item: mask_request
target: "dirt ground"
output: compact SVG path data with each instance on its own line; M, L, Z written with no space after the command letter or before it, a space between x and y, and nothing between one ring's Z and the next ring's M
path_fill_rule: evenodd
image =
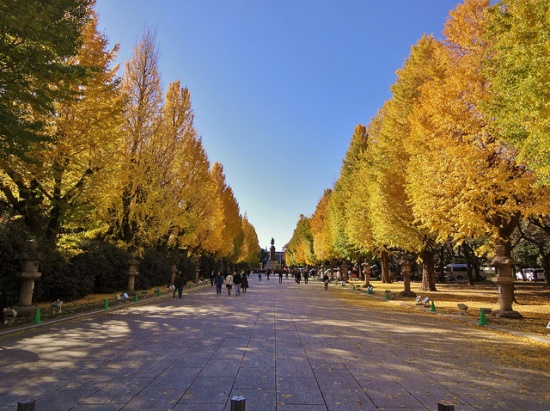
M498 301L498 288L495 284L488 282L471 286L466 283L440 283L436 284L437 291L420 291L421 283L411 282L411 290L423 298L428 297L433 301L437 312L449 314L459 314L458 303L468 305L467 317L480 319L480 308L491 308L494 312L500 308ZM511 307L522 315L521 319L498 318L491 315L485 316L488 323L500 325L515 330L542 335L546 335L550 330L546 328L550 321L550 287L544 283L534 283L517 281L515 285L515 296L518 303ZM386 284L379 281L371 281L375 295L385 295L385 290L390 290L396 294L404 290L404 284L401 282ZM406 303L410 301L411 307L415 305L415 297L402 297L396 296L395 298ZM365 282L354 281L350 284L361 285Z

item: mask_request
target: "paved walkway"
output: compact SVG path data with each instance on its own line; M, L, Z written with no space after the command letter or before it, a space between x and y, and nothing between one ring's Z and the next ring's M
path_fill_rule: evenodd
M18 401L36 400L35 410L131 410L230 411L232 396L246 397L246 411L397 410L436 410L438 402L454 404L456 410L550 410L550 374L529 370L498 357L498 347L503 337L439 317L415 312L399 313L354 308L341 299L335 287L325 291L321 283L298 284L289 279L280 284L277 277L260 282L252 275L248 292L240 296L216 295L213 287L205 286L185 292L183 299L164 298L76 320L47 325L0 338L0 410L16 410ZM482 353L477 349L478 341L494 343L495 350Z

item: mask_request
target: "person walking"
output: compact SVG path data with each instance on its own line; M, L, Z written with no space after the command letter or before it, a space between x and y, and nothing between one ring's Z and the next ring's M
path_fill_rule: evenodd
M247 288L249 288L248 277L246 273L242 276L242 280L241 287L243 291L243 293L246 293Z
M328 285L330 281L328 276L326 273L323 278L323 281L325 286L325 290L328 290Z
M235 296L240 296L241 294L241 289L242 279L241 275L238 270L233 277L233 281L235 288Z
M215 285L214 284L215 274L213 270L210 275L210 278L211 286Z
M307 284L308 282L309 277L309 273L307 269L305 269L304 272L304 283Z
M219 271L218 271L214 279L214 282L216 286L216 294L221 294L222 292L222 287L224 282L224 278L221 276L221 272Z
M228 274L225 279L225 284L228 291L228 295L231 295L231 291L234 283L233 280L233 276L234 275Z
M181 299L184 285L184 281L181 275L181 271L178 271L178 272L174 280L174 285L173 298L175 298L176 290L180 299Z

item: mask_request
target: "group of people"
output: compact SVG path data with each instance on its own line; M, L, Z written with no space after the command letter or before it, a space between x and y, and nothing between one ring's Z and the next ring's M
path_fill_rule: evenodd
M186 283L185 277L184 279L181 272L182 271L178 271L174 279L174 282L172 286L173 296L171 297L175 298L176 294L176 292L181 300L182 296L182 295L184 287Z
M229 273L225 278L219 270L217 273L212 272L210 279L211 285L216 287L216 294L222 294L222 290L225 285L227 291L227 295L231 295L234 288L234 295L237 296L241 295L241 289L244 294L249 287L248 274L247 272L241 273L238 271L233 274ZM178 271L172 286L173 294L174 299L178 293L179 298L182 298L182 293L186 282L181 273L181 271ZM315 278L315 269L311 269L310 271L304 270L303 275L301 270L297 269L292 271L296 283L301 284L302 274L304 281L307 285L310 276ZM328 288L328 276L324 275L323 281L325 284L325 289ZM283 271L279 271L279 282L282 283L283 277ZM286 278L288 278L288 271L286 271ZM259 279L261 282L261 272L259 275ZM267 274L267 279L269 279L269 274Z
M312 269L308 271L309 270L294 269L293 271L293 275L295 280L297 284L300 284L303 276L304 282L306 284L308 283L309 279L310 276L314 278L315 276L315 270L313 267Z
M219 270L216 275L212 278L211 285L216 285L216 294L222 294L222 289L224 285L227 289L228 295L231 295L234 286L235 290L235 296L241 295L241 288L244 294L249 287L248 276L246 273L241 274L238 270L233 276L231 273L224 278Z

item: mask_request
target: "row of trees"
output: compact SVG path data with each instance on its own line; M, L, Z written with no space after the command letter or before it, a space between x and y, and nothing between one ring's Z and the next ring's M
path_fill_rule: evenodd
M390 254L414 253L423 266L423 288L435 290L434 256L449 243L461 249L468 261L492 254L495 245L505 245L508 257L520 238L534 240L539 246L539 263L550 273L550 252L548 245L550 230L549 184L550 180L550 0L505 0L491 7L489 0L466 0L450 13L445 25L443 41L424 35L411 50L411 54L397 73L397 81L391 88L392 95L367 126L358 125L355 129L338 178L333 188L325 191L311 217L302 216L285 251L290 264L315 264L342 259L356 261L378 259L382 264L383 278L388 281L388 258Z
M62 249L70 256L78 255L86 239L98 239L141 254L151 249L157 250L175 262L183 255L197 261L204 256L229 264L258 265L260 249L255 229L241 212L220 162L211 165L193 122L194 117L189 91L177 81L170 83L163 94L154 34L146 30L120 78L115 61L118 46L108 50L108 40L99 30L92 0L19 1L1 0L0 20L7 32L0 36L0 113L0 210L2 224L18 223L49 250Z

